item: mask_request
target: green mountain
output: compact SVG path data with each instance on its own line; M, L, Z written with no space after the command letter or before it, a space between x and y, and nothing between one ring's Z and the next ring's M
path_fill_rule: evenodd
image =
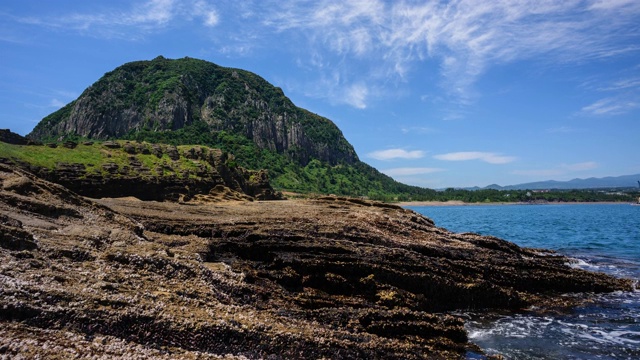
M85 139L105 140L110 139L125 139L177 145L205 145L219 148L235 155L237 165L250 169L268 169L274 186L283 190L360 196L364 195L379 199L400 198L429 198L433 191L401 184L362 162L336 125L327 119L295 106L281 90L257 75L244 70L222 67L206 61L189 58L172 60L159 57L151 61L138 61L125 64L106 74L82 93L80 97L42 120L27 137L46 142Z

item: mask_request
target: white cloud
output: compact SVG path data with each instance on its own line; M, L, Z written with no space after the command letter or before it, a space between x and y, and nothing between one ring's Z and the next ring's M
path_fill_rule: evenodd
M581 109L582 113L589 115L594 115L598 116L605 115L618 115L623 114L640 107L640 99L613 97L601 99Z
M414 63L436 60L440 63L443 86L463 104L474 100L473 84L492 66L543 55L546 61L568 63L581 62L586 59L613 56L640 49L636 44L637 33L621 34L621 29L635 25L640 14L640 2L633 0L564 0L475 1L459 0L444 1L430 0L417 2L401 1L388 2L360 0L347 2L330 0L318 1L301 1L285 3L270 3L263 22L279 31L297 31L307 37L310 48L320 48L341 56L343 60L338 66L354 66L347 55L353 55L356 59L368 57L379 60L369 68L358 70L368 72L368 77L374 78L380 74L405 78Z
M58 99L54 98L53 100L52 98L49 104L50 107L60 108L66 105L66 104Z
M390 169L382 170L383 173L389 176L395 177L396 176L405 176L418 175L427 174L445 171L445 169L439 168L417 167L406 167L404 168L394 168Z
M415 127L405 127L401 128L401 132L404 134L428 134L437 132L437 130L429 127L417 127L413 126Z
M363 109L366 108L366 101L369 91L367 87L363 84L353 84L345 90L345 96L340 100L343 102L359 109Z
M212 27L216 26L219 22L219 17L218 13L214 7L204 1L201 0L194 3L194 10L197 15L203 18L204 22L204 25L208 27Z
M151 0L143 4L135 7L130 14L125 14L122 18L122 23L133 25L147 24L154 25L161 25L166 23L171 20L174 14L174 0Z
M406 159L417 159L421 158L425 156L424 152L419 150L409 151L402 149L390 149L386 150L381 150L372 152L368 154L369 157L378 160Z
M454 152L450 153L435 155L433 156L435 159L449 161L461 161L478 160L486 162L492 164L504 164L512 162L516 160L516 158L512 156L505 156L497 153L487 152Z
M191 21L195 17L202 18L204 26L210 27L215 26L219 23L219 16L214 6L203 0L180 2L173 0L148 0L148 1L136 4L126 10L106 9L89 13L77 13L46 18L30 17L20 18L19 22L34 25L77 31L97 37L131 39L136 40L146 33L165 28L169 24L179 18Z

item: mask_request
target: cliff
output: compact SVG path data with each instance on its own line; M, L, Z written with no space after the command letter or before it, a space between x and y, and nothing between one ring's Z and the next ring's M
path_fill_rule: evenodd
M340 163L351 164L359 160L356 153L337 127L330 120L296 107L284 94L280 88L275 87L257 75L243 70L222 67L202 60L187 58L172 60L159 57L151 61L139 61L125 64L106 74L82 93L80 97L58 111L44 118L27 137L40 140L62 140L70 136L102 140L118 138L140 131L158 132L181 129L199 123L204 123L210 132L224 131L249 138L259 149L266 149L286 156L303 165L315 158L333 165Z
M419 214L393 206L359 200L330 197L310 201L240 202L187 205L169 202L146 202L129 199L104 199L96 202L10 166L0 164L0 353L6 357L45 358L94 357L126 358L205 359L287 358L382 359L464 358L468 350L482 351L468 341L463 318L455 314L461 310L522 310L534 305L541 310L573 305L581 298L560 294L632 290L631 281L570 268L562 256L522 248L497 238L447 232Z
M0 162L16 165L37 175L41 178L60 184L81 195L93 198L132 196L142 200L199 201L248 200L270 200L281 199L282 195L271 187L266 170L255 171L247 170L235 165L233 156L219 150L201 146L177 146L119 141L73 143L69 141L61 145L53 144L46 146L14 146L0 142Z
M389 200L401 195L405 198L423 199L432 197L435 191L401 184L359 160L352 146L333 122L294 105L281 90L257 75L244 70L222 67L206 61L188 58L172 60L159 57L150 61L138 61L125 64L107 73L83 92L79 98L43 119L28 136L32 141L53 142L119 139L177 145L203 145L220 149L235 156L237 164L251 170L269 169L272 185L280 190L358 196Z

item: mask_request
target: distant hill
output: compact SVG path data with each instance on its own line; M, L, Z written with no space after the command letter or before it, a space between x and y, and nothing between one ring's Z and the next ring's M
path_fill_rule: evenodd
M294 105L281 90L257 75L244 70L222 67L206 61L188 58L174 60L158 57L151 61L138 61L125 64L109 72L83 92L80 97L42 120L27 137L43 142L90 139L103 140L124 139L176 145L204 145L218 148L233 154L238 165L254 170L268 169L273 185L282 190L325 193L378 198L410 196L414 198L426 197L435 191L399 183L359 160L352 146L333 122Z
M562 189L583 189L606 188L623 188L638 187L638 182L640 179L640 174L636 174L634 175L627 175L615 177L593 178L581 179L577 178L569 181L558 181L552 180L519 184L506 186L501 186L494 184L488 186L483 189L508 190L519 190Z

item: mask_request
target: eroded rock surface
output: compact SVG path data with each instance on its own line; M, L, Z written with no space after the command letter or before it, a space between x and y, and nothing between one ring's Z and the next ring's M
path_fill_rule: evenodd
M282 194L271 187L267 171L263 170L254 171L231 165L234 156L220 150L201 146L185 146L180 149L172 145L109 141L98 144L86 142L82 146L89 146L106 159L113 159L98 166L77 161L86 161L81 154L73 158L76 162L57 161L54 167L38 166L28 162L0 154L0 162L19 167L49 181L60 184L81 195L94 198L132 196L143 200L170 201L190 201L195 198L202 202L214 202L224 200L273 200L282 199ZM159 158L154 162L149 162L139 156L152 154ZM67 142L62 145L73 152L78 143ZM4 139L0 132L0 142Z
M90 200L29 174L0 163L0 355L32 357L108 356L118 358L271 358L381 359L462 358L470 347L462 319L447 312L463 309L520 309L531 305L550 306L561 293L631 290L631 282L566 267L564 258L518 247L503 240L471 234L451 234L419 214L393 206L340 198L269 202L233 202L192 205L124 199Z

